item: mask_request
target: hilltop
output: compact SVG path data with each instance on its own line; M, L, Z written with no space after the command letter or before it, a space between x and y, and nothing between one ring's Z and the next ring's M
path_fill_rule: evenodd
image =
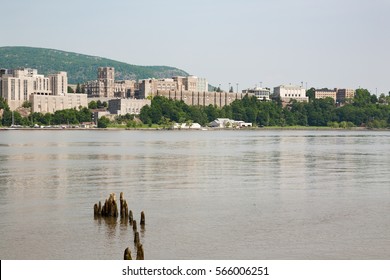
M133 80L151 78L169 78L173 76L189 76L186 72L177 68L165 66L141 66L133 65L105 58L52 49L28 47L0 47L0 68L13 69L23 67L34 68L38 70L38 73L46 75L60 71L67 71L69 82L75 84L97 79L97 67L111 66L115 68L115 76L117 80L125 79L129 79Z

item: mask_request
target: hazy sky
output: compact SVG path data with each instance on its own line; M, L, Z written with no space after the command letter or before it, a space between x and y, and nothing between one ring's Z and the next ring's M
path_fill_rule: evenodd
M390 0L207 0L145 0L141 1L127 0L69 0L65 1L49 0L12 0L1 3L0 46L27 46L51 48L105 57L137 65L165 65L177 67L197 76L206 77L211 85L221 84L223 89L227 89L229 83L241 89L261 84L267 88L289 83L319 88L326 87L368 88L372 93L390 92Z

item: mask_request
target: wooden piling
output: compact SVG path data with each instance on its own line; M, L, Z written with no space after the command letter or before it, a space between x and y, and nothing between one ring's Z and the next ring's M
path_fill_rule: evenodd
M137 246L137 253L136 260L144 260L144 252L143 247L141 243L138 243Z
M137 225L136 220L133 220L133 231L137 231Z
M133 223L133 215L132 210L129 210L129 222L131 226Z
M124 260L132 260L130 248L129 247L125 249L124 254Z
M97 215L99 215L98 209L98 205L96 203L94 206L94 213L95 217Z
M140 225L143 226L145 225L145 215L143 210L141 213Z
M137 231L135 232L134 233L134 243L137 244L140 242L139 232Z

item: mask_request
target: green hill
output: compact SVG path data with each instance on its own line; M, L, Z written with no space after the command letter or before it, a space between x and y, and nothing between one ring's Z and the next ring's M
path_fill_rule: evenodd
M60 71L66 71L68 74L69 83L74 84L97 79L97 68L106 66L115 67L115 75L117 80L126 79L136 80L150 78L169 78L173 76L189 76L185 71L173 67L163 66L138 66L112 60L100 57L86 55L58 50L41 48L27 47L0 47L0 68L13 69L23 67L38 69L38 73L46 75Z

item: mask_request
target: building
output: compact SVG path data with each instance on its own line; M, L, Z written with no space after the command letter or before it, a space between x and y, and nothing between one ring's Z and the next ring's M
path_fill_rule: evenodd
M138 90L138 85L136 81L130 80L123 80L121 81L115 81L114 86L114 95L115 97L124 98L134 98L135 96L135 91Z
M317 89L315 90L314 95L315 99L324 99L329 97L331 98L336 102L337 89L336 88L332 90L328 89Z
M299 102L308 102L308 98L306 95L306 90L302 86L286 85L280 85L282 86L275 87L274 90L274 95L280 98L282 102L288 103L293 100L295 100Z
M152 97L157 96L163 96L169 99L182 101L188 105L193 106L208 106L210 105L220 107L231 104L235 100L243 98L244 94L240 93L216 92L202 92L180 91L158 91L148 96Z
M242 93L250 95L255 96L260 100L269 101L270 99L270 93L271 95L270 89L266 88L254 87L256 88L251 89L247 89L242 91Z
M336 102L340 104L344 104L347 100L353 99L355 95L355 90L351 89L338 89L336 95Z
M173 79L176 83L176 89L179 90L189 91L198 92L208 92L208 83L206 78L200 78L196 76L191 75L186 77L179 76L173 77Z
M112 67L99 67L98 70L97 77L98 79L94 81L90 81L84 84L85 90L86 94L87 92L88 97L102 97L111 98L115 97L115 69Z
M14 110L22 106L25 101L30 101L30 96L35 95L42 95L46 96L53 95L63 95L67 94L67 85L68 85L66 72L61 72L47 76L39 75L36 69L26 68L14 69L16 70L1 71L0 84L0 96L6 99L11 110Z
M67 72L59 72L55 74L48 75L48 77L50 80L52 95L66 95L67 93L68 83Z
M178 83L173 78L171 79L145 79L140 81L138 86L139 90L138 98L143 99L148 98L148 97L153 95L160 91L173 91L178 90Z
M74 109L79 109L81 105L81 107L88 107L88 100L86 94L66 94L60 95L50 95L32 94L29 100L32 105L32 112L45 113L54 113L55 111L76 108Z
M151 105L151 101L147 99L113 99L108 101L108 111L112 114L122 115L129 114L136 114L136 115L140 114L141 110L142 107L146 105Z
M112 67L99 67L98 70L98 81L102 83L103 87L102 92L104 97L114 97L114 93L115 73L115 69Z

